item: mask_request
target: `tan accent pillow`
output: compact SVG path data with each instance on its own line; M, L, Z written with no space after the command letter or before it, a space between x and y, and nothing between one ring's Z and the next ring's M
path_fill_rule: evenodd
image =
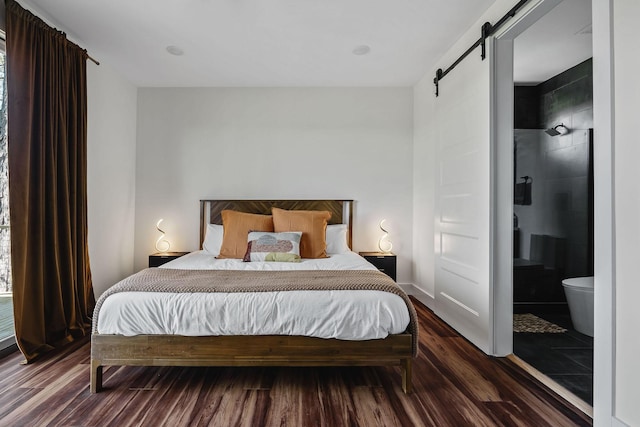
M216 257L220 259L229 258L233 258L242 259L247 251L248 235L250 231L257 231L274 232L272 216L246 213L230 210L223 210L221 213L223 225L223 239L219 255Z
M300 254L302 258L326 258L326 232L327 222L331 217L331 213L327 211L284 210L276 208L272 208L273 223L275 232L301 231L303 233L300 243Z

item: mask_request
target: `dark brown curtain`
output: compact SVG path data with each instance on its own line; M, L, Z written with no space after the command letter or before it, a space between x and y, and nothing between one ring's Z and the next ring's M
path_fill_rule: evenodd
M50 27L12 0L6 0L6 54L9 109L8 115L9 187L11 230L11 254L16 340L27 361L31 362L43 353L90 333L91 314L95 303L92 286L87 245L86 154L86 52L67 40L64 34Z

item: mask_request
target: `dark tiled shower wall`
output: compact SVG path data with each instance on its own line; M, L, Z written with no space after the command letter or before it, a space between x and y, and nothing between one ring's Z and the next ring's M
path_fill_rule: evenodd
M536 86L515 86L515 129L546 129L561 123L572 129L588 129L593 127L593 84L592 59L589 59Z
M590 59L538 85L540 102L539 107L540 126L543 130L563 122L569 129L588 129L593 127L593 83L592 60Z
M515 87L515 117L516 129L538 129L537 146L519 149L516 167L516 178L522 176L519 170L536 170L538 176L533 176L533 197L531 206L516 206L514 210L522 219L537 217L535 226L526 227L533 234L545 234L566 239L566 256L564 264L564 277L592 275L592 210L592 196L590 160L590 130L593 126L592 60L590 59L536 86ZM550 137L542 131L562 123L571 130L569 134ZM529 156L525 153L535 151L535 155ZM522 248L522 253L528 253L528 248ZM524 237L523 243L530 240Z

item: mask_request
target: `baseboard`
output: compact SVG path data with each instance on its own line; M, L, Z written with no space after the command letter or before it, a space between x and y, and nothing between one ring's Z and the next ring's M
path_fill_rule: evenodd
M14 341L14 343L3 346L3 347L0 351L0 359L1 359L10 355L18 351L18 347L17 346Z
M413 284L398 284L407 294L412 296L415 298L427 307L433 310L434 306L434 297L418 287Z

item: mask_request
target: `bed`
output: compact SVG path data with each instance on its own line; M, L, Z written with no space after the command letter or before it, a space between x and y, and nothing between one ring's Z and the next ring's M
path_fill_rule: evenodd
M111 365L166 366L359 366L401 365L403 392L410 393L412 360L417 355L417 323L413 307L405 294L393 283L393 293L380 293L381 289L387 290L389 279L357 255L349 251L321 260L305 260L299 263L243 263L238 260L217 260L202 250L166 264L164 268L144 269L105 292L96 306L91 344L90 390L94 394L102 389L102 367ZM200 200L200 246L205 246L210 224L222 224L222 211L270 214L273 207L293 211L330 211L329 226L345 224L347 246L351 248L353 202L348 200L266 200L256 201ZM301 319L308 304L316 304L326 297L326 313L345 313L345 328L334 322L310 320L311 332L300 330ZM272 332L273 323L242 319L254 310L258 320L267 315L261 312L267 308L281 314L281 307L301 307L297 320L280 322L283 329ZM143 316L154 318L141 329L136 329L141 322L127 309L135 311L146 305L159 307L166 300L176 300L190 309L162 308L170 312ZM226 284L238 279L249 289L202 294L199 287L212 276ZM270 279L278 280L273 291L283 291L281 282L296 281L312 276L303 291L285 288L286 292L254 292L256 286L268 286ZM358 286L324 292L317 288L323 280L332 280L337 274L343 281L358 280ZM129 282L136 282L138 275L143 275L145 280L158 280L149 293L133 292ZM387 324L379 320L388 316L375 317L370 323L359 315L381 305L379 313L398 312ZM222 315L201 315L203 307L222 307L221 299L227 304L237 303L233 309L222 310ZM188 292L173 294L174 282L189 279ZM404 316L397 305L400 298L408 320L393 320ZM275 265L283 265L286 271L268 272ZM175 320L192 312L197 319ZM253 298L278 298L261 302L256 303ZM378 322L387 330L376 330Z

